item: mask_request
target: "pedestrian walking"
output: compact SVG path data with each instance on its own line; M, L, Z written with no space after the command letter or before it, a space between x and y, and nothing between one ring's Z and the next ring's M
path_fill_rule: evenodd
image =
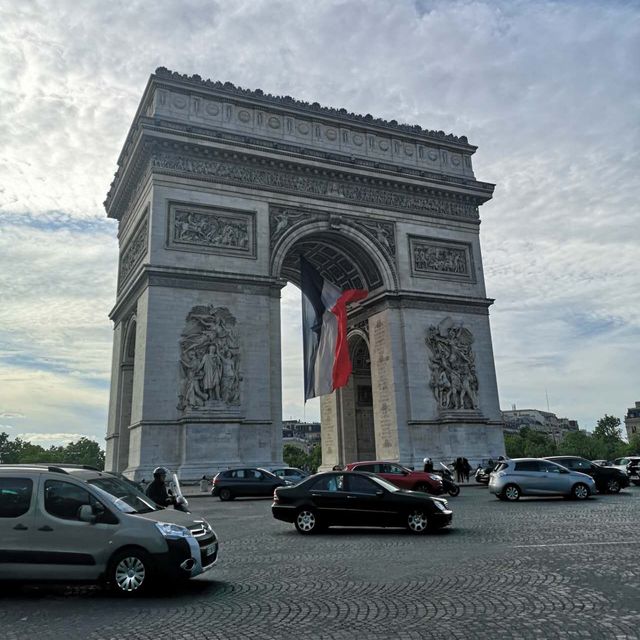
M423 461L423 468L424 472L432 473L434 470L432 459L428 457L425 457Z
M206 477L206 475L203 475L200 481L200 491L206 493L208 490L208 481Z
M471 469L471 465L466 457L463 457L462 461L463 463L463 470L465 479L468 484L469 481L470 473Z
M458 457L454 463L454 469L456 473L456 478L458 483L463 482L464 474L464 466L462 458Z

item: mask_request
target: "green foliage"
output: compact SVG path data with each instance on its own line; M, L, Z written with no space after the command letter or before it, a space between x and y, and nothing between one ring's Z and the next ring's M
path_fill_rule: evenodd
M289 466L299 468L314 473L316 472L321 463L321 446L316 444L308 455L304 450L293 445L285 444L283 451L283 461Z
M7 433L0 433L0 462L17 464L22 463L80 464L92 466L100 469L104 469L105 455L98 443L85 437L80 438L77 442L72 442L66 446L52 446L46 449L39 445L33 444L18 437L10 441Z
M556 446L552 439L547 435L533 430L527 427L522 427L518 434L509 434L505 435L505 444L506 452L509 457L541 457L555 455L556 451Z
M610 441L620 441L622 432L620 427L621 423L619 418L605 414L603 418L599 419L593 433L594 436L600 439Z

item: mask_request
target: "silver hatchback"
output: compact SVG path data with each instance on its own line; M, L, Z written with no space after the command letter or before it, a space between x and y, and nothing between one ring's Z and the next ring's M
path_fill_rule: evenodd
M594 479L583 473L572 471L556 463L550 461L531 458L508 459L498 464L490 476L489 489L498 499L512 501L518 500L522 496L555 496L560 495L580 500L585 499L596 492Z

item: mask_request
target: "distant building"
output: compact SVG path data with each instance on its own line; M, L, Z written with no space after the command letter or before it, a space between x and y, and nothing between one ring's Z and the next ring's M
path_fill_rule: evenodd
M504 425L504 432L514 434L518 433L522 427L526 427L545 434L552 438L554 442L559 443L567 433L579 431L578 421L565 418L558 418L555 413L533 409L515 409L501 412Z
M315 445L320 443L321 426L319 422L303 422L299 420L285 420L283 423L283 445L290 444L301 448L308 451Z
M635 401L635 407L628 409L625 418L625 425L627 433L627 436L629 440L635 435L640 435L640 401Z

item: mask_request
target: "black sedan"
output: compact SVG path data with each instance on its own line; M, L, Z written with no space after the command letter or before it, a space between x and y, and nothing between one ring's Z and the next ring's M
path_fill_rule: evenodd
M554 456L544 458L561 465L570 470L584 473L593 477L597 490L601 493L618 493L621 489L630 486L629 477L623 472L615 468L600 466L584 458L576 456Z
M272 495L275 488L290 485L291 483L278 477L265 469L257 468L238 468L226 470L217 474L214 478L211 496L219 496L221 501L232 500L237 497L266 497Z
M421 492L403 490L374 474L363 472L328 472L314 475L295 486L276 488L271 512L276 519L295 524L297 530L303 534L310 534L334 525L341 526L359 526L406 527L410 532L418 534L450 525L452 520L452 512L447 507L447 501Z

